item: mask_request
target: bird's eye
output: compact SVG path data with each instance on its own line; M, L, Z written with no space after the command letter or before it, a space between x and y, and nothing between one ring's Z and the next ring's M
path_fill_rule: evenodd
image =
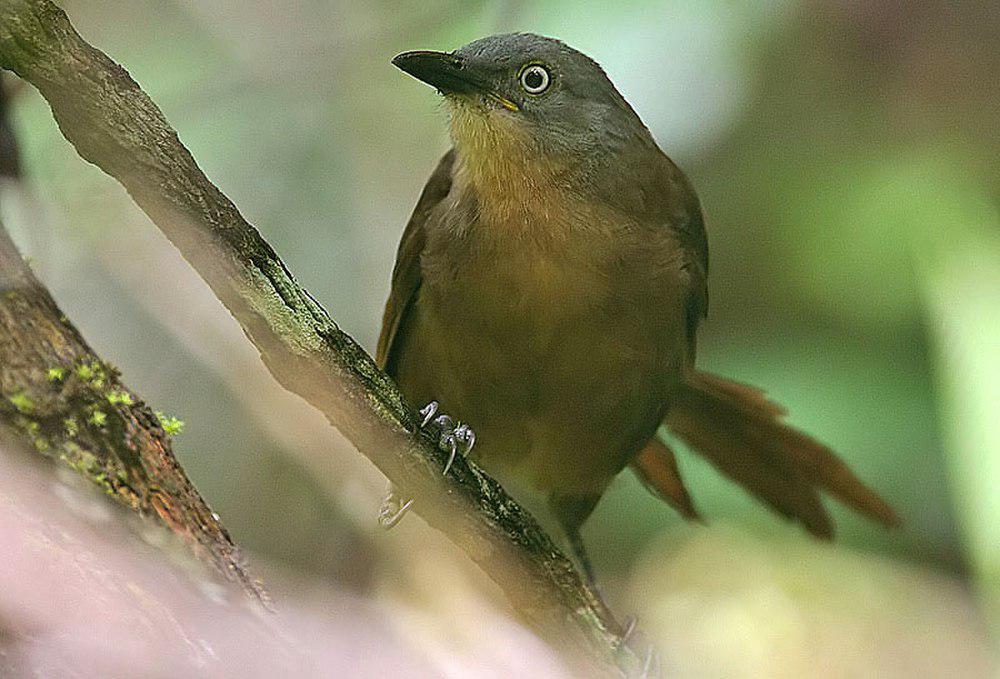
M536 64L527 66L521 73L520 80L522 86L529 94L539 94L545 91L549 86L551 78L549 73L545 67Z

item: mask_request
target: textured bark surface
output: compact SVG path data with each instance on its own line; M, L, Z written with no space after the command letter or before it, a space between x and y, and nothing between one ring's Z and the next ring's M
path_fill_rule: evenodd
M18 177L20 173L20 160L19 153L11 126L8 114L11 94L8 90L8 82L9 78L0 73L0 177Z
M244 329L277 381L322 411L335 426L392 481L415 499L414 511L460 546L503 589L523 621L559 648L571 650L576 660L611 672L619 664L635 669L638 659L620 646L621 627L537 523L494 482L474 465L459 458L446 478L442 474L446 456L428 435L419 431L413 412L392 382L294 279L272 249L229 200L207 179L156 106L123 69L79 37L60 8L45 0L0 0L0 64L34 85L48 101L61 130L82 156L116 178L205 280Z
M156 414L119 380L118 372L95 354L31 273L4 230L0 226L0 424L6 425L42 454L63 461L96 484L117 501L142 514L155 516L189 543L199 557L215 565L226 576L239 582L252 597L262 599L262 591L243 569L237 550L228 533L189 481L173 455L170 440Z

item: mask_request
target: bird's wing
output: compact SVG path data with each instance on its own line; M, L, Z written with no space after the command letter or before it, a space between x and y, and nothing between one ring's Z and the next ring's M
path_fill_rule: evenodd
M421 283L421 268L420 259L425 243L425 225L430 212L450 191L454 150L450 150L441 160L425 186L403 234L398 250L392 276L391 290L384 310L382 327L376 350L376 362L392 375L393 351L396 339L404 330L407 315L415 299Z
M701 319L707 315L708 303L707 275L708 271L708 247L702 212L696 194L691 189L689 205L685 217L677 222L675 226L685 253L685 267L690 279L689 295L686 304L687 337L693 358L696 341L696 332Z
M707 237L700 202L695 191L682 171L667 157L661 153L656 166L659 171L651 174L654 184L645 201L652 221L662 224L665 219L676 236L683 252L683 266L689 278L688 296L686 303L687 336L693 356L696 330L702 318L707 315L708 305L707 277L709 261Z

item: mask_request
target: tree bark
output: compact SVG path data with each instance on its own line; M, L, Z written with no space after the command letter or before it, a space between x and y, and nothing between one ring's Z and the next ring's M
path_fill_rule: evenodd
M20 156L9 118L9 103L11 94L8 90L8 79L0 73L0 178L6 177L15 178L20 177Z
M430 435L420 431L415 416L393 383L295 280L274 251L221 191L207 179L156 106L123 69L80 37L59 8L47 0L0 0L0 63L34 85L49 102L61 131L83 157L117 179L205 280L261 352L262 359L279 383L316 407L392 481L415 499L414 511L460 546L504 590L516 611L529 626L560 649L571 651L574 659L612 672L619 665L634 669L639 663L633 653L620 647L622 628L537 523L490 478L469 461L458 459L446 477L441 474L447 457Z
M58 307L44 286L39 282L0 223L0 424L44 455L63 461L120 503L141 514L153 516L184 539L196 555L239 584L254 600L265 601L264 591L247 573L228 533L192 485L173 455L171 442L158 416L119 380L119 372L98 357ZM21 181L19 149L9 117L9 99L6 77L0 72L0 175L14 181Z
M141 514L155 516L172 531L182 536L200 558L210 563L229 578L237 581L254 599L263 600L263 590L246 573L234 544L220 521L193 487L173 455L170 439L162 427L159 416L120 381L118 371L95 354L32 273L0 225L0 423L13 430L43 455L61 460L103 489L112 498Z

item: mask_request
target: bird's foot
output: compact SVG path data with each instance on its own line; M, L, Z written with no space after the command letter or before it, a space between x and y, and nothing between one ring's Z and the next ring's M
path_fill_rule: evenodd
M661 675L661 666L659 653L650 645L647 650L641 675L641 679L660 679Z
M422 418L420 428L426 428L433 423L438 437L438 447L450 454L443 471L446 476L459 453L465 456L472 450L476 439L475 433L468 425L455 421L447 414L438 414L439 406L436 401L431 401L419 411ZM412 506L414 500L410 498L404 502L396 493L391 485L389 491L380 508L378 518L380 525L388 531L399 523Z
M413 503L413 499L411 498L403 502L396 493L394 487L390 485L388 493L379 510L378 517L379 524L385 529L388 530L396 526L402 519L409 510Z
M618 642L618 647L620 648L626 646L636 629L637 623L637 618L631 616L626 619L623 629L623 633Z
M637 676L641 679L658 679L661 675L661 666L660 655L654 647L637 628L637 619L631 616L625 623L622 635L618 641L618 649L628 648L644 659L640 672ZM641 648L645 648L644 654L639 652Z
M427 428L429 424L433 424L437 429L438 439L438 446L449 455L443 471L443 475L447 475L456 457L460 452L463 456L467 456L475 444L476 438L475 432L466 424L454 420L446 414L438 414L439 406L438 401L431 401L419 411L422 417L421 428Z

